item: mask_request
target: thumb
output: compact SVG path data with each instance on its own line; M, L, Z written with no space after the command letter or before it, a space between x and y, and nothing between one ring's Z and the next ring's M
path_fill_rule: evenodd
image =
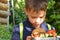
M32 40L32 37L31 36L27 36L26 40Z

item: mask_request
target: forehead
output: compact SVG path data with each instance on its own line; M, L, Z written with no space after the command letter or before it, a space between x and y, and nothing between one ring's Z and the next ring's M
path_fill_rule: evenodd
M30 14L30 16L35 16L36 17L41 16L45 16L46 12L42 10L41 10L37 12L35 11L30 11L32 12L28 14Z

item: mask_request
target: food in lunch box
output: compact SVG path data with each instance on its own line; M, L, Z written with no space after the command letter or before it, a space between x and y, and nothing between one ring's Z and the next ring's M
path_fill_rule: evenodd
M45 30L41 28L38 28L33 30L31 35L33 38L37 37L38 39L38 37L42 38L49 37L56 37L56 31L54 30L48 30L46 33Z
M51 37L56 37L57 35L55 30L48 30L47 35L48 33L49 37L53 36Z
M36 37L45 37L44 34L45 34L45 30L42 29L42 28L38 28L33 30L31 35L33 38Z

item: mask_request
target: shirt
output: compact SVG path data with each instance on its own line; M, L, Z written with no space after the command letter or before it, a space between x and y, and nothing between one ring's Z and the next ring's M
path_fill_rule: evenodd
M31 34L34 29L28 19L27 20L23 22L24 29L23 30L23 40L26 40L26 37L31 35ZM11 40L20 40L20 32L19 25L15 25L13 29L12 37ZM43 22L40 27L43 28L47 33L48 30L47 23L45 22ZM53 30L53 27L50 28Z

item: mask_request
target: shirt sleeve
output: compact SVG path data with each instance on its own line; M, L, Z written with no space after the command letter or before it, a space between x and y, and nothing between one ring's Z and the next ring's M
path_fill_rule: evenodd
M16 24L15 27L14 26L12 36L11 40L20 40L19 28L18 24L17 26Z

